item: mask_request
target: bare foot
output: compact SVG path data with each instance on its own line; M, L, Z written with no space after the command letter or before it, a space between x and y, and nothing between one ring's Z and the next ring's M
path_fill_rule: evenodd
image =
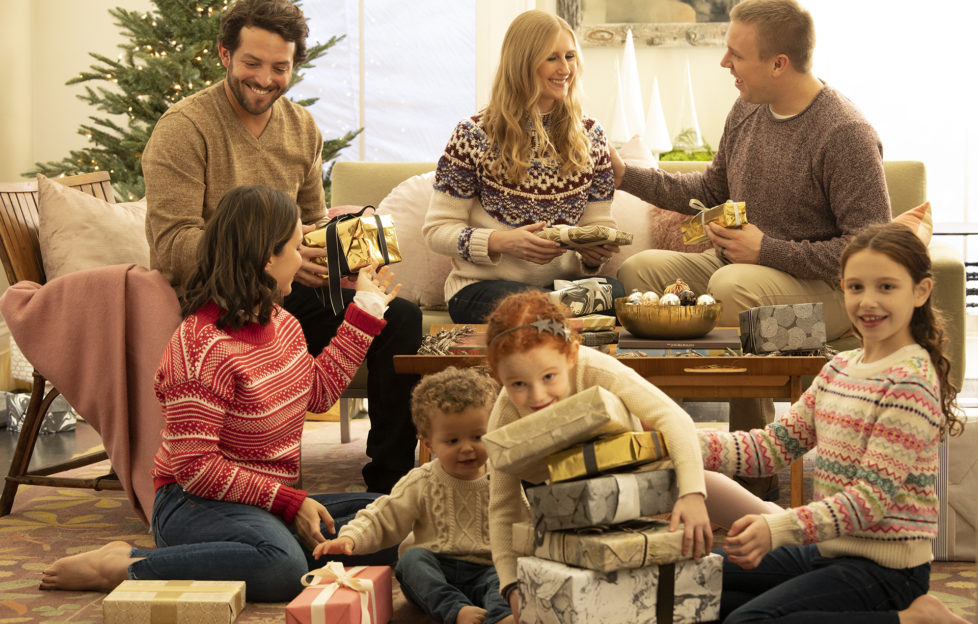
M98 549L59 559L42 572L40 590L80 590L110 591L128 577L128 565L137 560L130 557L131 545L121 541L113 541Z
M968 624L968 621L954 614L935 596L925 594L914 600L908 608L898 613L901 624Z
M486 610L475 606L469 605L461 608L456 617L455 624L482 624L486 618L487 612Z

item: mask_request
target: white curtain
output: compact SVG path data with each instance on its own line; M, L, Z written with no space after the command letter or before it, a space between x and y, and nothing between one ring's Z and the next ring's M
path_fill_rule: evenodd
M292 98L319 97L310 109L325 138L332 138L362 127L364 131L353 145L340 153L341 160L396 161L434 161L440 156L457 121L475 112L476 0L314 0L306 0L301 5L310 25L310 41L325 42L330 36L345 34L346 38L317 60L291 94Z
M974 35L978 13L972 0L801 0L815 20L817 41L814 63L815 74L845 94L860 108L880 134L887 160L920 160L926 164L928 192L936 222L978 221L978 196L973 188L978 182L978 122L975 80L977 56Z

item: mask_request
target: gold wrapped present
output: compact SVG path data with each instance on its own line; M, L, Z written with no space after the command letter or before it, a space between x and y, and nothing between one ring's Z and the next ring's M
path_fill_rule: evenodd
M606 314L589 314L583 316L567 318L564 322L572 329L579 332L588 331L615 330L617 318Z
M547 457L556 452L602 435L642 430L640 421L630 414L620 398L601 387L593 386L545 408L527 415L504 426L489 432L482 438L494 468L517 476L524 480L536 483L544 482L548 478Z
M701 209L698 214L681 223L681 228L684 244L689 245L709 241L706 231L706 223L715 223L724 227L739 227L748 223L745 202L736 202L728 200L723 204L707 209L699 200L691 199L689 203L691 207Z
M559 243L563 248L578 248L595 246L604 244L621 245L631 244L633 240L633 235L607 226L598 225L578 226L558 225L544 228L534 233L539 237Z
M348 276L375 262L380 266L396 263L401 261L394 223L391 215L381 215L361 216L361 213L342 215L333 219L322 227L305 235L303 240L305 245L311 247L329 248L329 236L335 236L337 257L333 259L333 251L328 256L314 259L315 262L325 267L331 267L330 259L336 261L338 276ZM336 232L330 235L331 230Z
M664 458L667 454L664 441L660 433L655 431L632 432L601 438L560 452L548 457L547 462L551 482L559 482L587 476L594 476L612 469L648 463Z
M125 580L104 598L102 606L104 624L139 624L149 622L157 622L199 624L228 624L234 621L245 607L245 583L240 581L143 580Z
M513 547L516 554L536 557L602 572L641 568L653 565L661 565L692 558L682 554L683 528L681 523L675 532L668 531L669 521L642 519L611 527L603 525L587 528L536 532L530 522L521 522L513 525Z

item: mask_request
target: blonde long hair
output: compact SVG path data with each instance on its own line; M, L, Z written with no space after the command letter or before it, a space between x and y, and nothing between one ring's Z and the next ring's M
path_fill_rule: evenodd
M498 151L498 157L491 162L489 170L493 176L518 184L523 182L533 158L556 157L561 163L560 175L565 175L586 169L590 165L589 143L583 127L583 114L577 90L583 68L577 39L567 22L560 17L538 10L529 10L517 16L508 28L503 41L499 66L495 75L490 102L482 113L491 148L485 157L490 157ZM544 126L542 116L536 107L542 92L536 71L553 51L554 43L561 30L571 33L577 53L576 69L566 98L556 101L550 114L549 133ZM528 119L537 138L536 145L524 127Z

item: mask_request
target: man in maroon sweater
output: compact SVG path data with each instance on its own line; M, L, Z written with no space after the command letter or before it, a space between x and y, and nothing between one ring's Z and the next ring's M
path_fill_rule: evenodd
M631 256L619 269L618 277L627 289L663 291L665 286L682 277L696 293L708 292L724 303L720 325L737 325L739 311L758 306L812 302L823 303L828 339L836 339L849 329L840 288L838 257L849 238L867 225L891 219L879 136L849 100L814 76L810 68L815 36L812 17L793 0L746 0L733 8L721 66L729 69L741 94L728 115L715 158L703 173L670 174L657 169L628 168L612 149L616 186L662 208L694 215L687 202L693 197L710 207L730 199L746 202L749 224L737 229L708 226L713 248L698 254L651 249ZM772 400L731 400L730 429L762 428L774 415ZM755 484L751 489L760 494L776 495L776 481Z

